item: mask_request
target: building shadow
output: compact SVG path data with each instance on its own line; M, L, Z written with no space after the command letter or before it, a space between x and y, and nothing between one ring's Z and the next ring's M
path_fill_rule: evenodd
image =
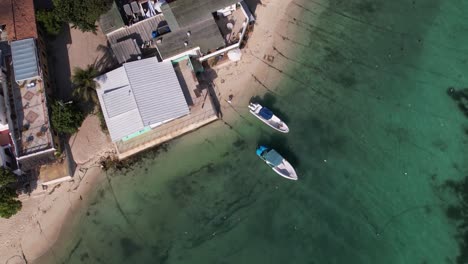
M61 140L61 150L62 148L64 155L65 153L65 158L68 165L68 170L71 177L73 177L75 173L77 165L73 157L73 154L71 150L71 145L70 147L69 141L71 137L70 135L66 135L68 136L63 136Z
M100 58L96 58L95 63L94 61L94 66L98 71L101 74L115 69L119 67L118 61L116 59L112 51L109 47L109 45L100 45L97 47L97 51L99 51L103 54Z
M211 68L205 64L203 64L204 71L197 74L198 82L199 80L200 87L206 87L212 99L213 104L218 116L218 117L222 118L223 115L221 109L221 105L217 94L216 93L216 88L213 82L218 76L215 70Z
M34 0L34 6L36 10L49 10L53 8L53 4L52 0Z
M277 100L275 96L270 93L266 93L263 97L257 96L251 97L250 102L254 103L258 103L262 105L263 107L267 107L269 109L284 122L287 123L291 120L290 119L287 114L281 111L282 110L278 107L276 105Z
M256 14L256 9L258 5L262 5L262 4L261 0L244 0L245 4L246 3L249 8L251 12L255 17Z
M72 97L71 72L68 53L68 47L72 42L69 25L65 24L64 23L61 33L57 36L53 38L51 37L47 37L47 53L49 54L49 58L48 62L51 73L50 75L51 79L51 84L54 97L58 99L64 101L69 101Z
M193 105L193 101L187 84L185 80L178 64L178 63L174 65L174 69L178 80L185 98L188 105L191 106Z

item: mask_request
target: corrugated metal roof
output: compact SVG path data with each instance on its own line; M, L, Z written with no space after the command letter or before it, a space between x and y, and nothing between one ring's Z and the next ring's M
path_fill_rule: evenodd
M105 120L112 140L116 141L126 136L144 128L142 120L133 96L133 99L118 92L119 88L122 91L130 89L129 82L124 68L120 67L112 71L100 76L95 79L99 86L97 92ZM124 98L129 102L121 103L126 100L119 100L116 95L123 95ZM117 90L116 94L110 95L113 100L107 99L103 99L112 93ZM126 112L122 111L122 105L127 105Z
M39 76L38 62L36 45L34 39L30 38L25 40L13 41L11 44L11 48L13 64L14 73L16 81L20 81L34 78Z
M135 60L141 55L141 51L139 46L137 45L136 40L132 39L128 39L123 41L113 44L110 45L114 55L120 64L131 61Z
M158 29L167 25L163 15L156 15L156 16L149 18L134 24L131 26L125 27L107 34L107 38L111 44L116 43L129 38L133 38L136 39L138 45L142 45L145 42L153 39L152 32Z
M171 62L163 62L159 63L155 57L124 64L125 69L136 100L143 122L147 126L185 115L189 113L189 109Z
M103 99L106 106L108 106L106 109L109 117L111 118L132 110L133 109L137 108L135 100L131 87L129 85L108 91L103 94Z
M124 137L139 131L148 126L180 117L189 113L187 104L171 62L159 63L154 56L153 58L141 60L133 62L125 63L122 67L95 78L99 85L97 92L112 141L118 141Z

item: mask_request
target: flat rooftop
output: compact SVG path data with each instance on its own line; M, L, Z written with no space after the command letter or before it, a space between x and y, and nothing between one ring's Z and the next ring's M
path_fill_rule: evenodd
M49 124L48 110L46 105L46 101L43 83L36 80L34 87L27 87L27 84L19 85L15 82L12 82L12 89L14 101L14 106L15 116L14 121L16 121L15 125L19 133L14 140L16 141L18 149L19 156L22 156L34 153L40 151L52 148L52 136Z
M107 34L111 32L121 28L125 26L125 24L123 20L116 4L114 0L110 10L104 14L100 16L99 21L99 25L104 34Z
M226 43L217 24L212 16L205 20L188 26L178 30L178 31L169 33L161 36L155 43L160 55L164 59L169 58L186 51L199 47L202 54L206 54L214 51L219 48L225 47Z
M238 0L177 0L170 2L167 6L163 5L163 13L170 12L172 13L179 27L182 28L208 19L212 16L211 13L237 3L240 1Z
M236 43L240 40L240 36L242 33L243 29L247 26L248 22L247 18L244 14L241 7L235 10L230 14L226 16L222 15L216 15L215 20L222 35L228 46Z

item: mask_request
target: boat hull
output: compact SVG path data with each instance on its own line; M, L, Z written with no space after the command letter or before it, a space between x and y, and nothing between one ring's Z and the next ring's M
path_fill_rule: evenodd
M279 156L282 160L279 162L275 162L275 164L273 164L266 159L265 156L271 150L264 146L259 146L256 151L257 156L259 157L278 174L283 177L290 180L298 180L298 177L296 172L292 165L285 159L283 157Z
M273 171L274 171L281 176L287 179L292 180L298 180L298 177L294 169L290 163L288 161L284 160L282 166L280 166L272 167Z
M260 111L263 107L259 104L254 104L252 102L249 106L250 112L253 115L272 128L277 131L283 133L288 133L289 131L289 127L279 118L275 115L274 115L269 119L267 120L262 117L259 113Z

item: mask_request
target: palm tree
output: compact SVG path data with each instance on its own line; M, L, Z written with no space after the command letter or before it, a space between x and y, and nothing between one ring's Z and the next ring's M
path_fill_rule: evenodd
M72 77L72 82L74 86L73 95L82 99L86 102L90 102L98 105L99 101L97 96L96 89L97 85L94 79L98 74L98 72L94 65L89 65L84 69L77 67L74 69L74 73Z

